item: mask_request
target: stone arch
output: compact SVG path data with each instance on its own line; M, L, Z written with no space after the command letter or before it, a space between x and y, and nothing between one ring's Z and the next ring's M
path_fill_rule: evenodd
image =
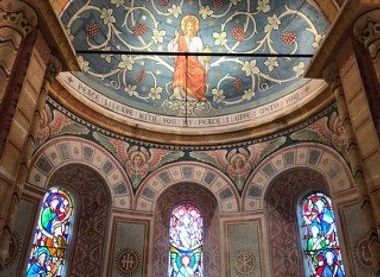
M132 201L133 193L131 184L124 170L117 160L108 152L103 148L95 143L81 138L73 137L60 137L49 141L39 148L33 156L31 162L31 169L27 181L30 184L42 188L47 188L50 179L54 172L63 166L70 164L83 164L90 167L103 177L107 184L112 198L112 206L123 209L130 209L132 205Z
M203 249L205 273L208 276L220 276L220 264L221 260L220 245L220 221L218 201L213 193L207 188L202 185L193 183L184 182L173 185L164 189L163 193L158 198L155 204L154 242L153 249L153 262L154 276L165 276L167 273L169 243L169 220L172 210L177 206L181 204L190 203L199 209L203 218L204 228L204 233L203 237L204 241Z
M159 196L166 188L179 183L195 183L203 186L210 190L218 201L219 206L222 213L236 212L240 210L238 193L233 183L225 174L211 166L197 162L179 162L169 165L163 166L150 174L141 184L136 194L136 198L134 208L138 210L150 212L154 210L155 204Z
M263 208L263 201L266 190L271 181L284 171L293 168L309 168L316 171L326 178L331 194L338 193L352 188L354 183L352 175L348 164L338 152L330 147L321 144L313 143L300 143L282 149L274 153L268 157L253 171L249 177L242 195L242 209L246 211L253 211Z
M264 196L264 210L267 228L267 240L270 253L271 276L285 276L304 277L303 258L298 226L297 215L297 208L301 198L311 192L317 191L322 192L328 195L329 189L326 178L314 169L300 168L294 168L283 171L271 180Z
M87 165L70 163L61 167L53 173L49 181L48 187L54 187L58 186L64 188L74 196L74 202L75 216L73 228L74 232L73 239L69 245L67 260L69 264L68 272L68 276L102 276L105 269L105 265L104 261L106 257L108 229L111 222L110 216L112 199L105 180L99 173Z

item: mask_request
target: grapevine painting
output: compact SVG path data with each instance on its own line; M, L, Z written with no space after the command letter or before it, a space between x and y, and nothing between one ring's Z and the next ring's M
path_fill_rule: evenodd
M118 0L103 1L99 0L71 1L61 16L69 37L77 51L101 51L97 54L87 53L78 56L83 71L75 73L76 77L111 99L141 110L169 116L182 116L186 114L193 117L215 116L245 111L273 101L295 90L307 81L301 77L311 58L294 55L312 55L317 50L327 29L328 25L321 13L307 1L292 0L286 2L266 0L215 0L211 1L197 0L186 1L182 0L136 0L132 1ZM193 52L204 54L201 56L175 54ZM272 56L243 56L239 54L268 54Z

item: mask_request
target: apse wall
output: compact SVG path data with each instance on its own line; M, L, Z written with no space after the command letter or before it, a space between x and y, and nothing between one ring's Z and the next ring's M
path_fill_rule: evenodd
M99 256L104 256L98 276L154 276L158 272L167 272L167 256L162 258L163 253L167 253L169 247L163 236L157 237L160 230L165 233L167 227L157 220L159 210L171 208L165 207L165 203L173 204L178 190L178 198L183 199L183 195L191 194L189 202L196 203L197 195L201 198L209 195L217 212L213 216L210 232L215 235L206 236L205 244L214 245L206 250L204 261L206 268L213 263L213 272L219 276L274 276L272 264L274 258L271 243L282 238L286 230L270 228L266 202L274 185L281 187L285 196L276 200L286 206L286 198L296 192L289 184L281 183L290 175L302 172L299 187L310 187L310 176L319 176L320 184L316 184L332 197L338 224L338 231L344 264L347 276L370 276L370 265L368 261L364 230L354 222L361 216L356 190L353 183L350 159L345 151L344 142L340 133L337 110L335 103L302 123L280 132L264 137L232 144L209 146L196 146L161 144L132 139L108 131L83 120L49 98L46 105L28 179L17 215L15 234L11 244L12 254L5 270L0 272L0 276L11 276L22 275L27 263L40 202L45 192L50 186L61 185L60 179L53 176L69 174L68 168L79 168L83 166L94 173L103 184L108 196L102 205L111 207L105 221L106 229ZM81 267L77 276L96 276L85 267ZM77 180L66 177L66 183L71 182L74 189ZM72 253L79 247L73 238ZM95 188L93 182L88 182L88 189ZM292 267L292 263L283 263L283 267ZM124 262L128 256L129 263ZM292 268L299 272L300 268Z

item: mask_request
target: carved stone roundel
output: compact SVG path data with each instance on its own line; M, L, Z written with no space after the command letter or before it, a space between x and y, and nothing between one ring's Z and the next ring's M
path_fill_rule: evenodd
M367 271L371 271L373 267L373 262L371 256L370 250L368 245L368 241L365 239L360 239L362 240L357 240L354 247L355 248L355 252L354 256L358 262L358 263L363 269Z
M11 235L10 240L9 251L9 255L7 259L5 261L4 268L5 268L12 265L12 264L19 256L21 249L21 242L20 235L16 232L15 232Z
M248 274L254 271L256 267L256 258L255 253L247 251L242 251L240 252L239 252L235 259L235 269L241 274Z
M125 248L118 253L116 259L116 266L118 271L122 274L124 274L128 276L136 271L139 266L140 266L141 262L141 258L139 254L135 249L131 249Z

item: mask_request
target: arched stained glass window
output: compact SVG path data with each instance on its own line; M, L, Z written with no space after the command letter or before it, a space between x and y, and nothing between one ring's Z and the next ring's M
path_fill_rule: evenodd
M184 204L177 207L172 211L170 219L169 242L170 246L169 255L168 277L203 277L203 271L202 249L203 237L203 220L199 210L191 204Z
M304 261L306 270L306 276L331 277L343 277L345 276L337 234L336 222L334 212L333 212L331 199L323 193L318 192L311 194L304 198L301 204L301 217L299 218L301 226L301 234L302 244L305 255Z
M66 264L65 260L67 252L67 247L72 235L73 209L73 203L72 199L68 193L62 189L52 188L45 194L39 215L37 225L35 230L33 243L26 271L26 277L45 276L65 276Z

